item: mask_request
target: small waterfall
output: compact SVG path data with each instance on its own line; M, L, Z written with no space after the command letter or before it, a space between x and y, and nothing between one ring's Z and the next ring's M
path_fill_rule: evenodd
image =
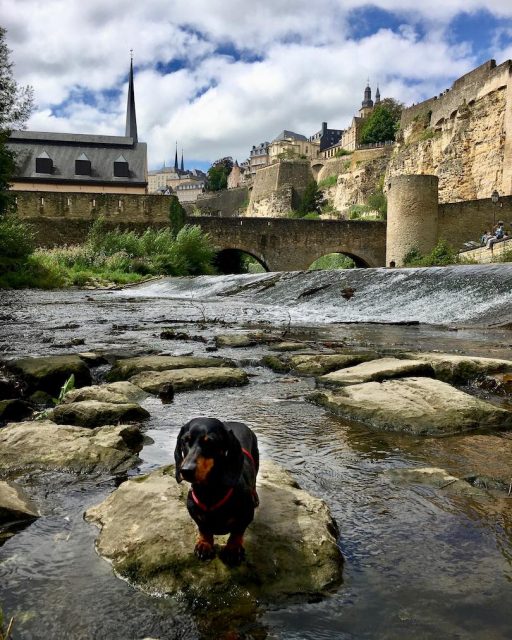
M451 324L476 324L497 326L512 323L512 264L500 264L404 269L362 269L331 271L318 271L169 278L130 289L130 295L152 298L178 298L204 301L225 299L244 308L251 304L274 307L279 306L287 308L294 322L326 324L349 322L408 323L415 322L440 325Z

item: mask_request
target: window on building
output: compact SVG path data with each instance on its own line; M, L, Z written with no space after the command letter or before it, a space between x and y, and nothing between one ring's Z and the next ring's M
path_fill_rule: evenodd
M36 173L49 174L53 174L53 161L45 150L43 153L36 157L35 164L35 169Z
M87 176L91 176L91 162L85 154L86 153L82 153L75 161L75 175Z
M120 155L114 162L113 172L115 177L122 177L127 178L130 176L128 163L124 157L124 156Z

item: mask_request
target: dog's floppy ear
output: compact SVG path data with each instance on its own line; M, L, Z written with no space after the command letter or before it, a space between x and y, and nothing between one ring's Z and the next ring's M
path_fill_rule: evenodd
M227 430L227 448L225 452L224 465L224 482L231 487L235 486L239 479L243 467L244 455L240 443L232 431Z
M175 476L178 483L182 482L183 478L180 471L181 465L183 461L183 446L182 439L189 430L190 426L189 422L182 427L180 431L177 439L174 453L175 465Z

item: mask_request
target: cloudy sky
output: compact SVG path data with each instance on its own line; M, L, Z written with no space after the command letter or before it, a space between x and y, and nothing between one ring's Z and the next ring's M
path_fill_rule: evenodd
M272 139L284 128L311 136L324 120L333 128L345 128L360 105L367 77L374 91L378 82L382 97L394 97L409 105L445 90L453 80L492 57L501 62L512 57L512 0L254 0L144 0L135 4L121 0L0 0L0 22L6 29L18 83L33 85L37 106L27 126L33 130L120 135L124 133L130 48L134 50L135 86L139 138L147 142L150 169L173 162L176 140L184 150L186 167L206 168L216 158L230 155L242 162L253 144Z

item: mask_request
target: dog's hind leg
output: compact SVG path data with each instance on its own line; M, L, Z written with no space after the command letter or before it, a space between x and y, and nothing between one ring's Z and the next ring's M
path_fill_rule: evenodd
M226 564L230 566L238 566L245 558L245 550L243 544L243 533L231 533L231 534L226 544L219 553L220 559Z

